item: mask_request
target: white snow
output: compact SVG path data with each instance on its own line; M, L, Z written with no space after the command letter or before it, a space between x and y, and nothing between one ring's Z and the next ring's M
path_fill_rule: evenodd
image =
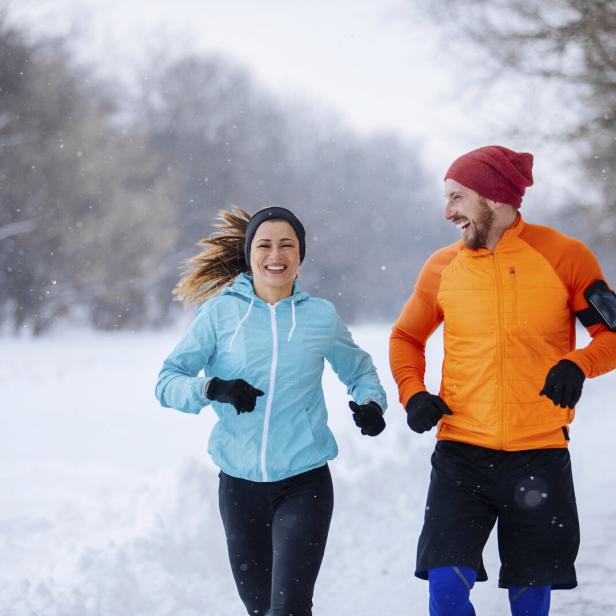
M161 362L180 337L180 328L159 333L107 334L63 330L41 339L0 337L0 594L0 616L236 616L244 613L231 578L217 506L217 471L205 453L206 441L214 422L211 408L196 416L160 408L152 393ZM390 400L387 431L375 439L361 436L352 421L344 388L328 370L324 380L332 428L339 442L340 455L331 465L335 485L336 503L329 541L315 596L314 616L358 616L427 614L427 584L412 577L416 542L421 527L434 435L418 436L407 429L387 363L387 327L353 327L356 340L373 355ZM616 430L616 373L587 381L572 433L571 447L582 528L582 545L578 561L579 589L554 592L552 615L585 616L616 613L616 509L613 446ZM492 538L484 553L490 581L474 587L474 603L479 615L508 614L506 591L497 589L498 555ZM431 341L428 352L428 386L437 390L442 355L438 333Z

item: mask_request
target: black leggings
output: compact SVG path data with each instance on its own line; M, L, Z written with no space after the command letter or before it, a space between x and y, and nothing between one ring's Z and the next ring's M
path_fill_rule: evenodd
M225 531L230 563L240 597L250 616L310 616L312 612L312 596L325 548L333 507L333 489L329 467L325 466L276 482L253 482L220 473L219 496L220 511Z

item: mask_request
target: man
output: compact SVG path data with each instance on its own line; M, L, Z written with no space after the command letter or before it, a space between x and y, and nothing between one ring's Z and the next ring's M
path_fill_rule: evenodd
M392 330L389 359L411 430L422 433L438 425L424 524L418 546L416 576L429 580L431 616L474 616L469 592L476 581L487 580L481 552L497 519L501 565L499 586L508 589L512 615L548 615L551 589L576 587L574 563L579 544L579 528L568 448L569 430L585 378L597 376L616 368L616 296L607 286L596 258L583 243L549 228L525 223L519 212L526 186L532 186L532 155L492 145L464 154L453 163L445 175L445 219L460 228L461 240L434 253L424 265L412 295ZM445 352L439 396L427 392L424 383L426 341L442 322ZM587 347L575 350L575 316L586 326L593 340Z

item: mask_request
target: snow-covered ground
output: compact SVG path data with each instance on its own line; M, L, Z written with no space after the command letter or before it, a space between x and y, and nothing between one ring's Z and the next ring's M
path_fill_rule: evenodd
M237 616L243 614L228 567L221 524L217 509L217 470L206 455L206 441L213 424L213 413L206 407L198 417L160 408L152 392L161 362L182 333L178 328L160 333L100 334L63 330L40 340L0 337L0 616ZM355 339L372 353L390 400L387 430L376 439L361 436L352 422L344 388L329 371L324 380L332 428L339 442L340 455L331 465L337 499L330 536L315 596L315 616L427 615L427 584L412 577L416 543L422 519L434 435L418 436L408 430L387 365L387 327L355 327ZM573 616L616 614L616 471L613 448L616 431L616 373L587 382L574 427L571 447L582 528L582 544L578 562L579 589L554 593L552 613ZM508 614L506 592L496 588L498 557L495 542L489 541L485 555L490 581L476 586L473 599L479 616ZM437 390L441 358L439 335L434 336L428 351L428 387Z

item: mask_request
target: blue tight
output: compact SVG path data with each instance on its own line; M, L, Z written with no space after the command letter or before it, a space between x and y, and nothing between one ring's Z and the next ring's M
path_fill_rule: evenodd
M521 587L519 586L508 589L509 598L512 616L548 616L550 606L551 586L543 586Z
M430 593L429 606L429 616L475 616L475 611L470 601L470 592L476 580L476 572L472 569L462 566L449 566L429 569L429 589ZM508 589L508 593L512 616L549 616L551 586L542 586L522 587L518 586Z
M429 589L430 593L429 604L429 616L475 616L475 611L470 601L470 591L476 581L476 572L468 567L458 566L448 566L429 569Z

